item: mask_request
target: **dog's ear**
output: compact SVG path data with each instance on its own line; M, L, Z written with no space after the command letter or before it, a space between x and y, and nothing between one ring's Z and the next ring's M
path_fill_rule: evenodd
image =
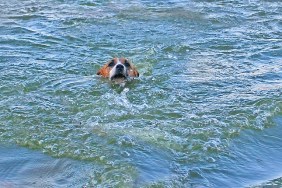
M131 77L139 77L139 73L135 67L134 67L130 70L129 75Z
M101 75L103 77L109 77L109 70L107 64L105 65L101 68L98 70L96 74L99 75Z
M134 70L133 73L134 71L134 76L137 77L139 77L139 73L135 68Z
M127 59L125 59L125 65L127 62L130 66L130 70L129 68L128 75L131 77L139 77L139 73L133 63L131 62Z

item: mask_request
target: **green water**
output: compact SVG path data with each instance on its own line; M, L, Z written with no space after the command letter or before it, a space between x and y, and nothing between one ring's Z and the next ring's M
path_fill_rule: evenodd
M232 187L254 186L268 180L281 177L282 171L281 129L282 87L282 3L278 1L152 1L99 1L83 0L79 1L51 0L36 1L2 0L0 6L0 137L3 152L11 153L11 155L2 155L0 175L0 185L11 185L17 187L36 187L40 185L54 187ZM129 58L136 66L141 77L123 86L116 85L96 75L96 71L113 56ZM30 151L32 157L25 163L21 161L22 154ZM48 165L38 168L38 159L52 162ZM24 169L34 170L22 176ZM5 162L12 155L15 162ZM39 179L35 173L42 174Z

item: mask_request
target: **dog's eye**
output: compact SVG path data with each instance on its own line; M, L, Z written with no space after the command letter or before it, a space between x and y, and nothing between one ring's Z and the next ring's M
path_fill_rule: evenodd
M130 67L130 63L127 61L126 60L124 64L126 67Z
M111 61L108 65L109 67L113 67L115 65L114 61Z

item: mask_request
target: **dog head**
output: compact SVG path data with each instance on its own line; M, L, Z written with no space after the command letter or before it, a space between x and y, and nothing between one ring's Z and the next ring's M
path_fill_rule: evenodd
M139 75L138 71L137 70L131 62L124 58L114 58L111 60L98 70L97 75L101 75L103 77L111 79L109 80L120 79L127 79L130 77L138 77Z

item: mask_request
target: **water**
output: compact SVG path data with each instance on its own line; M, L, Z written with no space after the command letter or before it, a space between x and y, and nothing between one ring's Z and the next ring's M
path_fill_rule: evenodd
M0 4L0 98L0 124L1 158L0 185L15 187L225 187L259 186L268 184L281 185L282 170L281 151L282 101L281 93L282 85L282 15L282 3L278 1L165 1L95 1L87 0L75 1L53 0L36 1L2 0ZM123 86L115 85L109 81L96 76L96 71L113 56L130 58L139 70L140 78Z

